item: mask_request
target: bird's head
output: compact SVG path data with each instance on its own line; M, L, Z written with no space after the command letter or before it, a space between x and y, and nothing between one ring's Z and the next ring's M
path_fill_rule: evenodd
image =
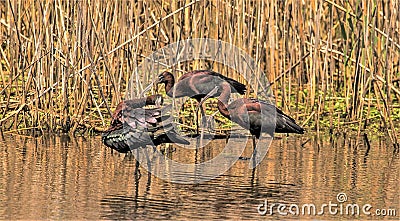
M158 77L155 81L156 91L158 91L158 85L161 84L167 85L168 84L173 85L175 82L174 76L169 72L167 71L166 71L162 72L162 73L158 75Z
M172 74L170 72L166 71L162 72L162 73L158 75L158 79L156 81L157 84L164 83L174 82L174 78Z

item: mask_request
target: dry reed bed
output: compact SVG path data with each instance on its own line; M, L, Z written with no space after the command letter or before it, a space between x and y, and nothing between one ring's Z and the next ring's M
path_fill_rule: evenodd
M242 49L253 57L272 83L272 90L278 105L310 130L342 130L351 126L360 132L375 122L389 135L393 143L397 143L395 119L399 118L400 80L400 6L398 1L365 2L352 0L346 1L245 1L183 1L170 3L166 1L51 1L0 1L0 31L1 35L0 64L0 121L3 131L20 131L31 129L53 131L75 132L88 127L104 128L107 124L111 111L125 94L128 81L137 66L152 52L170 43L189 38L204 38L221 39ZM237 73L230 71L222 65L213 64L203 60L177 64L173 69L178 74L183 70L210 68L230 77L243 80ZM150 79L159 73L145 73L140 79Z

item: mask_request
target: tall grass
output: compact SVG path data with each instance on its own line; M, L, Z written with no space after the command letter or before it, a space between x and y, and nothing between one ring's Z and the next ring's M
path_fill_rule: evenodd
M92 128L99 129L105 127L111 111L125 94L129 79L137 66L154 51L170 43L189 38L206 38L221 39L242 49L256 60L258 65L267 75L278 105L310 130L319 130L341 131L350 128L360 132L365 129L376 128L387 132L393 143L398 143L396 135L396 122L400 117L399 105L400 93L400 17L398 1L308 1L194 1L125 1L32 1L0 1L0 31L1 35L0 64L0 120L3 131L37 130L75 132ZM204 68L216 70L227 76L244 81L238 74L221 65L203 61L195 61L180 64L172 70L179 76L183 71ZM148 79L159 73L147 73L137 78Z

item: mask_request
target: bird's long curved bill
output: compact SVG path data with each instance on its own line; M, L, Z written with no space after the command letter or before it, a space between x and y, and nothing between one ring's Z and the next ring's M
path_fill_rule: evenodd
M145 93L151 89L154 83L155 82L151 82L146 88L144 88L140 95L140 97L144 97Z

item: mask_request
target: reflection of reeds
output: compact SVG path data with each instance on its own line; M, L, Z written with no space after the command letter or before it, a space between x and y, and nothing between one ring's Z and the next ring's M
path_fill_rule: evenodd
M1 37L0 58L1 66L0 70L1 122L3 130L15 130L23 128L33 128L51 130L78 131L88 125L105 126L111 109L123 98L130 77L137 65L152 52L170 43L189 38L206 38L220 39L239 47L252 56L272 83L272 90L277 100L277 104L309 128L319 130L324 128L337 129L352 128L360 130L375 122L381 128L388 130L392 141L396 143L394 120L399 119L400 37L399 12L390 8L399 8L398 1L361 2L352 0L341 3L330 1L280 1L257 1L247 2L237 0L233 1L183 1L170 3L166 1L131 2L97 1L90 3L83 2L59 1L45 3L38 1L0 1L0 27ZM178 64L172 71L186 70L209 68L243 81L238 75L222 65L206 61L195 61ZM148 80L158 73L147 73L136 77ZM255 73L250 85L256 85L259 73Z

